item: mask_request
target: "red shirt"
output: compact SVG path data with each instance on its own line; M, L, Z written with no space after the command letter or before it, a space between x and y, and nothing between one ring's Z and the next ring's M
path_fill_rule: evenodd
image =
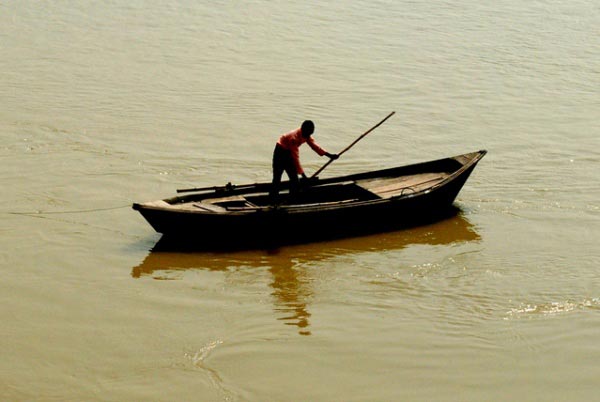
M306 138L302 136L301 129L299 128L289 132L285 134L280 137L277 143L283 148L290 151L292 155L296 168L298 174L303 174L304 172L299 159L299 148L302 144L306 142L315 152L321 156L327 153L314 141L312 137Z

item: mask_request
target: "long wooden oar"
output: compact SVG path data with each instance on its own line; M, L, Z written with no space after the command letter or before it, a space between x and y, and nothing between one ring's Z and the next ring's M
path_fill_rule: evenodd
M349 145L344 149L338 153L338 157L345 153L347 151L363 138L390 118L390 117L396 113L393 111L382 120L371 128L365 132ZM320 173L330 164L335 160L331 159L326 163L309 178L312 179L316 177Z

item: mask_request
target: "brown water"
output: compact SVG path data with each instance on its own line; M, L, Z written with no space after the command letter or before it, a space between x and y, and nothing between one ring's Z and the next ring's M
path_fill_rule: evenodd
M593 1L461 2L357 1L310 5L281 2L224 3L115 1L111 3L18 1L0 4L0 155L3 191L0 212L0 275L1 400L182 401L594 400L598 396L600 308L600 150L600 9ZM264 251L225 253L181 253L153 250L159 238L129 204L172 196L177 188L269 180L271 151L277 136L311 117L317 124L315 139L326 149L337 152L394 109L397 114L323 172L322 177L400 165L484 149L489 151L457 198L458 215L429 226L380 235ZM307 172L315 171L325 162L307 148L301 154Z

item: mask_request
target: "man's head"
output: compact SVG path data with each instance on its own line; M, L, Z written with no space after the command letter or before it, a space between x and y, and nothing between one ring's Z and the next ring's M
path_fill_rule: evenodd
M314 123L310 120L305 120L302 124L301 126L301 130L302 136L306 138L310 137L313 134L314 130Z

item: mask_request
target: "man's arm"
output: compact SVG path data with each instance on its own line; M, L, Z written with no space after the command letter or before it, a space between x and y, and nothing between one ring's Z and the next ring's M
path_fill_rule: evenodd
M338 159L339 155L335 154L332 154L326 151L317 144L311 136L307 141L312 150L313 149L318 155L322 156L324 155L334 160Z

